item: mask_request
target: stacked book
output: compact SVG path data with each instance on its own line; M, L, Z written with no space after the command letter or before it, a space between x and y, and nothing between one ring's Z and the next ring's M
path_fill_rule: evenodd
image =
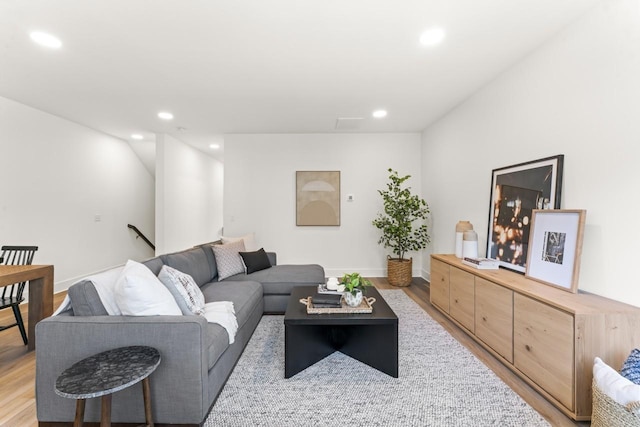
M343 305L341 305L342 294L325 294L315 293L312 297L312 304L314 308L339 308Z
M473 257L465 257L461 260L463 264L471 266L478 269L498 269L500 264L498 260L494 259Z

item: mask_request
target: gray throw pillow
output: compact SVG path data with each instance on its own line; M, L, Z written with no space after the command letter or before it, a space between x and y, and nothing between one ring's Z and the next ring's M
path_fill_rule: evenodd
M191 276L169 266L165 265L162 268L158 276L161 282L168 288L175 300L184 315L199 315L204 313L205 298L200 289Z

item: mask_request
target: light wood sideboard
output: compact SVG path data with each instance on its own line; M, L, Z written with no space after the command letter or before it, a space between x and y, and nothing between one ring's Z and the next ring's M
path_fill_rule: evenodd
M567 415L578 421L591 420L591 387L593 362L596 355L615 369L619 369L632 349L640 346L640 308L592 294L579 292L574 294L540 283L508 270L483 270L465 265L454 255L431 255L431 269L430 298L433 305L508 367Z

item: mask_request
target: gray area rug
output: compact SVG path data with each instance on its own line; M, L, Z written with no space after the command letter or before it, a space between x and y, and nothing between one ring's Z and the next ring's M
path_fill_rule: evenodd
M549 426L547 422L481 362L457 341L401 290L381 290L381 294L399 317L399 378L395 379L341 353L337 352L289 379L284 379L284 333L283 316L263 316L256 330L205 423L206 427L229 426L497 426Z

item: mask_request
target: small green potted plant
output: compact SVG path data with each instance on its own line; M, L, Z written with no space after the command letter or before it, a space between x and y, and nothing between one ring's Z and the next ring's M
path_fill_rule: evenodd
M358 273L346 273L341 280L340 285L344 286L344 294L345 302L350 306L355 307L359 306L362 301L364 288L372 285L372 283L367 279L363 277Z

